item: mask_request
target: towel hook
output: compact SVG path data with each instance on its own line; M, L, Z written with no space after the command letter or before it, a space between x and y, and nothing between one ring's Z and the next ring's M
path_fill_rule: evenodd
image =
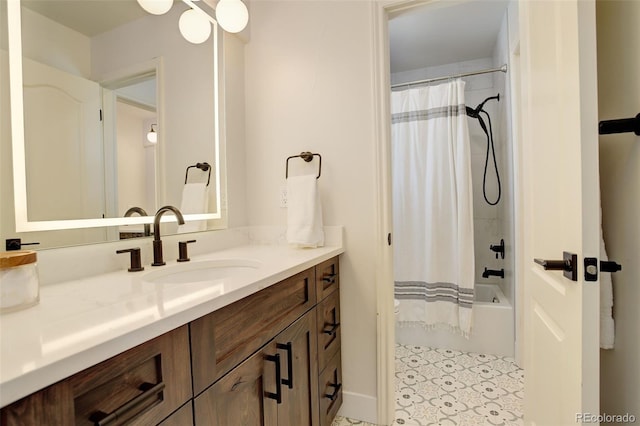
M189 166L186 168L185 179L185 184L187 184L189 169L193 168L197 168L205 172L208 171L208 177L207 184L205 185L209 186L211 174L211 167L208 162L205 162L201 163L197 163L194 165Z
M306 151L302 152L298 155L290 156L286 159L286 167L285 178L288 178L288 168L289 160L293 158L301 158L306 162L310 162L312 161L314 156L318 156L319 160L318 167L318 174L316 178L317 180L321 175L321 167L322 159L321 155L317 153L313 153Z

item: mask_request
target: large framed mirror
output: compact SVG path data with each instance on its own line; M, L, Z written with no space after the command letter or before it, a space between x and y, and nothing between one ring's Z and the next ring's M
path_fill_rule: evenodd
M2 209L0 213L0 233L3 239L16 237L39 242L42 248L102 242L147 235L144 224L152 223L155 210L164 205L184 206L185 184L206 184L204 210L184 214L188 226L181 230L174 224L165 225L168 233L221 228L225 226L224 143L219 117L221 109L219 53L219 31L215 23L210 39L196 46L183 39L178 28L179 15L189 7L178 0L169 13L159 16L147 14L135 0L5 0L3 5L8 51L1 52L3 89L9 74L9 91L2 89L2 106L10 102L10 116L2 109L3 130L1 160ZM191 166L204 163L210 165L209 169Z

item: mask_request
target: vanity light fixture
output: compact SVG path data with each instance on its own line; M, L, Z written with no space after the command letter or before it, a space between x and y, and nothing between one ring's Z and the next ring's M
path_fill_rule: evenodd
M226 32L235 33L242 31L248 23L248 10L245 4L240 0L219 0L215 8L215 18L202 8L196 4L197 0L181 0L190 7L181 16L178 23L179 29L183 37L188 41L195 44L199 44L205 42L209 37L211 33L211 24L219 24ZM152 14L159 15L163 14L169 11L174 0L137 0L141 7L146 11Z
M155 124L151 124L151 126L150 130L147 134L147 140L151 143L157 143L157 133L153 126L157 126L158 125L154 123Z

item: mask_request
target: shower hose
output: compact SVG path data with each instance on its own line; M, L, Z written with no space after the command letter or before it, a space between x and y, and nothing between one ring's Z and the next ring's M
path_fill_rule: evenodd
M499 100L499 93L498 95L487 98L474 109L466 106L467 115L474 118L477 118L487 138L487 145L483 177L483 196L488 205L495 205L501 200L501 184L499 172L497 164L491 119L489 114L482 108L487 101L494 99ZM498 193L495 201L490 201L487 196L487 172L490 152L491 152L497 183L497 189ZM485 113L488 123L488 129L482 118L481 113Z

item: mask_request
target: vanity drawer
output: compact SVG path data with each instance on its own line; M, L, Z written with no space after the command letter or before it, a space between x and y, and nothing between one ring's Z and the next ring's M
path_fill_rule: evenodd
M339 287L339 261L337 256L333 258L318 264L315 268L316 279L317 297L318 302L322 300Z
M334 291L321 302L317 305L317 324L316 328L318 347L318 357L319 371L323 371L329 361L340 349L341 344L340 305L339 291Z
M110 426L122 424L135 425L149 425L158 423L191 398L189 353L188 348L188 329L186 325L134 348L71 377L68 380L73 390L75 419L75 425L93 425L100 421ZM114 418L113 423L104 421L107 416Z
M315 305L316 299L314 267L302 272L192 322L190 326L191 334L194 393L198 394L269 341L277 334Z
M342 379L341 356L338 352L328 363L324 371L320 374L319 381L320 413L320 426L330 426L338 411L342 403L343 398L342 391Z
M53 425L57 426L76 425L155 425L167 417L192 397L188 342L188 327L183 326L98 364L31 395L2 409L2 425Z

